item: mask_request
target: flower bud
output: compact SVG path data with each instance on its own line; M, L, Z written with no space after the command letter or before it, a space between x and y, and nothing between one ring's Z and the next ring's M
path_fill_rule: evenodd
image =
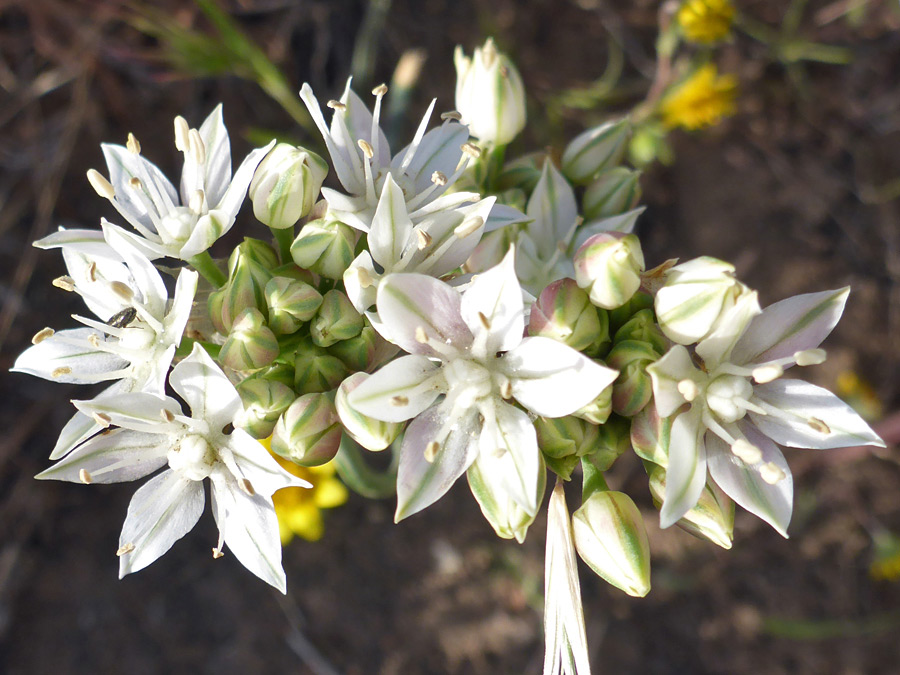
M271 277L269 269L277 265L277 259L271 248L263 242L246 237L243 242L236 247L229 258L229 279L222 289L211 294L209 305L214 324L221 323L222 332L228 332L239 314L247 308L254 308L264 313L268 310L263 289ZM216 297L221 292L221 298ZM218 313L212 313L214 308Z
M320 156L305 149L286 143L277 143L258 166L249 187L248 195L252 201L256 219L273 229L284 229L292 227L303 217L309 213L316 201L323 182L328 172L328 165Z
M279 355L279 346L275 335L265 324L265 320L262 314L256 308L247 308L237 317L227 338L220 351L219 360L225 365L235 370L255 370L263 367L273 362Z
M640 199L641 191L639 179L641 172L632 170L622 167L616 167L607 170L600 174L586 189L583 199L583 211L586 218L591 219L599 219L606 218L621 214L634 208Z
M255 376L239 383L236 388L241 397L244 408L242 412L238 413L234 421L235 426L245 430L257 439L264 439L271 435L278 419L297 397L291 388L280 382Z
M240 261L251 261L271 274L270 271L274 269L280 264L277 253L270 245L263 241L249 237L245 237L243 241L236 247L229 258L228 264L229 272L229 276L233 276L235 266Z
M302 394L323 392L335 389L350 373L341 360L329 354L314 344L309 338L305 338L296 346L294 365L294 389Z
M627 340L639 341L649 344L657 353L662 354L668 350L669 344L657 325L655 316L652 309L647 308L634 313L631 318L616 331L613 342L617 343Z
M271 441L271 448L273 452L302 466L317 466L332 460L337 453L341 442L342 428L333 401L333 394L319 393L310 393L298 397L277 421Z
M620 456L631 449L630 436L630 421L624 417L614 416L609 418L606 422L598 427L598 434L595 444L584 457L593 467L602 472L608 471Z
M720 317L733 306L738 298L749 289L734 278L734 268L731 264L709 257L701 257L673 267L667 272L665 285L657 292L655 299L655 310L660 327L667 337L679 344L690 344L700 341L714 330Z
M660 417L655 402L648 405L631 420L631 444L636 454L643 460L662 467L666 467L668 463L668 449L674 417Z
M342 340L346 340L358 336L365 324L362 315L356 311L346 294L337 290L331 290L324 295L321 305L311 323L310 334L313 343L323 348L328 347Z
M732 548L735 507L733 502L711 482L707 482L696 505L685 514L676 524L680 528L698 537L709 541L725 549ZM665 498L665 469L658 466L650 470L649 485L655 506L659 508Z
M367 324L357 336L349 339L340 341L328 348L328 353L340 359L348 369L355 372L359 371L372 372L377 368L395 355L400 349L388 342L373 328Z
M609 320L609 329L612 336L636 314L643 309L653 308L653 298L650 294L640 291L632 296L626 303L619 307L608 312Z
M613 387L609 386L602 390L595 400L571 414L578 418L597 425L601 425L605 423L612 412L612 397Z
M641 285L641 274L644 270L644 261L639 240L635 235L615 232L603 232L590 237L577 251L574 260L577 286L588 291L592 303L606 309L613 309L620 306L630 299Z
M276 334L288 335L297 331L303 323L312 318L322 303L323 299L321 294L308 284L301 281L284 277L273 277L266 285L264 290L269 316L269 326Z
M462 123L468 125L470 133L481 141L498 145L506 145L525 127L526 115L524 87L519 73L508 57L497 50L492 38L488 38L483 47L475 49L473 58L466 57L461 47L457 46L454 56L457 77L455 101L457 109L462 116Z
M223 314L224 301L227 287L211 291L207 299L207 309L210 320L215 330L221 334L227 334L230 326L225 324Z
M353 229L341 222L318 219L305 224L291 246L291 256L297 265L329 279L339 280L354 258L354 252L357 236Z
M608 122L583 132L571 141L563 153L561 163L563 172L569 180L576 184L585 184L599 172L618 165L621 161L627 148L631 132L631 125L627 118Z
M512 189L521 190L530 194L538 183L542 174L542 165L546 158L544 152L533 152L514 159L504 165L497 180L497 186L499 191L508 191ZM520 205L512 200L506 200L502 202L524 211L527 205L527 199Z
M619 375L613 384L612 409L616 414L628 417L635 415L645 407L652 397L653 393L651 376L646 372L646 367L661 357L649 343L630 340L625 340L614 345L607 357L607 362L609 366L619 371Z
M380 421L362 414L350 406L347 400L348 394L370 377L367 373L358 372L345 379L337 389L335 403L337 412L345 431L358 443L365 448L372 451L378 451L386 449L397 437L406 425L402 423L392 423Z
M294 387L294 367L286 363L274 363L253 374L253 379L263 379L283 384L289 388Z
M576 549L580 557L601 577L612 585L635 597L644 597L650 591L650 559L649 544L641 515L631 498L624 493L611 491L599 491L590 495L572 516L573 532Z
M580 352L601 339L601 325L597 309L592 305L586 292L580 289L574 280L565 278L553 282L544 289L531 309L528 330L529 335L548 337L563 343Z
M593 450L599 436L599 427L572 416L556 418L538 417L534 423L539 446L549 467L565 480L570 480L573 469L580 463L580 458Z

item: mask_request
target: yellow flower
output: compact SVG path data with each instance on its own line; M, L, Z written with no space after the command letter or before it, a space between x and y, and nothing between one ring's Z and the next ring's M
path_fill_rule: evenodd
M691 130L717 124L724 118L734 114L736 110L735 101L737 90L737 79L731 75L719 75L714 64L707 64L696 71L667 94L660 105L664 125L670 128L680 127Z
M735 11L729 0L684 0L677 14L678 23L686 40L697 43L706 44L713 44L722 40L728 36L733 20Z
M313 488L285 488L274 493L273 501L278 519L281 541L284 546L297 535L309 541L317 541L323 536L324 528L321 510L336 507L346 503L348 496L347 488L336 477L336 469L333 461L317 467L301 467L272 453L273 457L288 472L312 483ZM260 441L270 451L270 438Z

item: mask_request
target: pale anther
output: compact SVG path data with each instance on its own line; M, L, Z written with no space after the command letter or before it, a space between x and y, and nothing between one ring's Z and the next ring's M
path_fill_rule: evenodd
M731 447L731 452L737 457L746 463L752 465L762 461L762 451L756 446L743 439L738 439Z
M420 229L416 229L415 231L417 238L417 247L419 250L423 250L429 246L432 242L432 237L426 232Z
M374 150L371 145L366 141L362 139L358 139L357 143L359 147L367 158L371 160L374 156Z
M212 552L213 559L217 559L221 558L225 555L224 554L222 550L218 548L214 548L213 547Z
M441 121L452 120L457 121L461 121L462 117L460 113L454 110L455 111L447 111L440 114Z
M142 181L137 177L132 176L128 182L130 187L134 189L141 189L143 186Z
M759 467L760 474L763 480L770 485L774 485L786 478L785 472L778 466L772 462L768 462Z
M807 423L811 428L820 433L825 434L830 434L831 432L830 427L822 420L818 418L814 417L809 417Z
M206 160L206 147L197 129L191 129L188 136L190 152L198 164L205 164Z
M134 292L129 286L119 281L114 281L110 283L110 288L116 295L125 300L130 302L134 297Z
M503 399L508 400L512 398L513 394L511 382L509 380L505 380L502 384L500 388L500 393Z
M112 185L104 176L94 169L90 169L87 173L87 177L89 182L99 196L111 200L115 198L115 191Z
M326 105L330 108L336 110L342 111L346 110L346 105L341 102L333 99L328 101Z
M86 273L87 279L91 282L96 282L97 279L96 274L97 267L96 262L92 261L89 266Z
M390 404L393 406L400 407L408 405L409 399L405 396L400 395L396 395L390 398Z
M817 348L819 349L811 349L795 352L794 357L795 361L798 366L803 366L818 365L822 363L826 360L826 351L823 349Z
M423 326L417 326L414 333L415 339L418 343L423 344L427 344L429 340L427 334Z
M82 483L87 484L91 484L93 481L91 474L85 469L83 468L79 470L79 479Z
M117 549L116 555L120 557L129 553L133 552L135 550L135 546L132 542L128 542Z
M96 412L91 415L97 424L104 428L108 428L112 421L109 415L104 413Z
M46 327L39 331L33 336L31 341L33 345L36 345L50 337L54 335L55 332L52 328Z
M256 494L255 490L251 482L246 478L242 478L240 481L240 487L247 495L252 497Z
M466 220L454 229L454 234L461 239L466 237L475 232L483 226L485 220L480 216L473 216Z
M136 154L140 154L141 150L141 146L139 142L136 138L133 133L129 132L127 138L126 147L131 153Z
M478 312L478 317L480 322L485 330L491 331L491 323L487 316L481 312Z
M440 444L436 441L432 441L427 444L424 452L424 456L427 462L433 463L440 448Z
M203 211L203 205L205 198L203 190L198 189L193 192L189 201L189 209L195 214L200 215Z
M52 285L56 287L66 291L71 292L75 290L75 286L74 279L66 275L57 278L52 281Z
M480 156L482 151L478 146L470 142L467 142L461 145L461 149L464 153L468 155L474 159L478 159Z
M677 389L681 395L685 398L686 401L691 402L699 395L700 391L697 383L690 379L683 379L677 383Z
M51 373L52 378L58 378L66 375L71 374L72 370L70 367L63 366L55 368Z
M752 374L753 379L759 384L767 383L778 379L784 372L783 367L779 365L768 365L766 366L761 366L753 369Z
M383 83L372 89L372 94L375 96L384 96L388 92L388 88L386 84Z
M447 185L448 179L444 173L440 171L434 171L431 176L431 182L437 185L443 186Z
M372 286L374 281L368 271L364 268L360 267L361 268L357 268L356 272L359 283L362 288L367 288Z
M98 349L100 345L100 337L95 333L91 333L87 339L90 345Z
M172 422L174 419L174 415L170 410L163 408L160 412L160 417L166 422Z
M176 149L182 152L186 152L189 148L189 141L188 139L190 128L186 120L182 116L177 116L174 120L175 141Z

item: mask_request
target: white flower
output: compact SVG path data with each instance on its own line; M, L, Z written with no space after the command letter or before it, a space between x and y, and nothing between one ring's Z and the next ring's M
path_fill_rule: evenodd
M132 236L149 258L168 257L187 260L204 252L233 226L257 166L276 142L254 150L244 159L232 178L230 142L219 104L206 119L199 130L190 128L182 117L175 117L175 145L185 156L179 192L157 166L142 157L140 144L130 135L127 146L103 144L102 148L110 174L109 181L93 169L87 176L97 192L111 202L120 214L141 236Z
M360 98L352 91L349 80L340 100L327 103L334 111L330 128L326 123L317 100L308 84L303 85L300 94L324 139L338 178L348 195L325 187L321 191L334 218L364 232L369 232L388 175L400 189L409 218L416 224L431 214L479 200L480 194L469 192L446 193L463 172L468 162L468 153L478 154L478 149L466 142L470 132L451 115L445 117L442 125L426 133L426 129L435 105L433 100L421 122L411 144L392 157L387 140L379 125L383 97L388 88L383 84L372 91L376 98L374 112L370 112Z
M743 292L718 320L716 328L696 346L696 354L702 361L702 369L695 366L687 349L678 344L648 369L652 379L656 409L663 418L672 415L688 402L690 409L678 414L673 421L668 447L665 497L661 513L661 527L671 526L696 504L705 485L707 467L712 478L735 502L766 521L785 537L791 515L793 490L790 470L776 443L792 447L824 449L856 445L885 445L853 410L828 391L802 381L778 379L789 366L822 363L826 353L817 347L837 324L850 289L846 289L801 295L781 301L760 311L755 292Z
M56 284L79 294L99 320L75 316L86 327L59 331L45 330L34 337L35 344L20 355L12 370L27 373L53 381L81 384L116 381L100 396L111 396L141 390L162 398L165 393L165 378L188 319L197 285L197 272L182 268L177 281L173 299L169 304L167 290L157 270L120 228L104 222L102 232L89 230L62 230L37 242L39 248L61 248L70 275L57 280ZM100 430L101 425L79 411L65 426L50 459L61 457L79 443Z
M120 578L150 565L195 526L205 506L203 481L209 477L214 515L219 529L219 540L212 554L220 558L224 544L247 569L282 592L286 592L286 579L282 566L278 524L271 497L275 491L289 486L310 487L308 483L284 471L259 442L241 429L224 432L242 410L240 398L230 381L200 346L195 344L192 354L173 368L169 381L173 389L191 407L191 416L184 415L179 403L171 398L161 398L145 393L133 393L76 403L81 411L119 427L88 441L36 477L86 483L109 483L136 480L169 466L138 489L131 502L119 540Z
M474 462L479 472L497 478L492 484L533 519L540 502L543 466L532 421L513 401L537 416L556 417L567 415L590 402L615 379L617 372L599 365L572 349L547 337L523 337L525 325L522 292L515 275L512 249L500 265L474 278L464 295L432 277L415 274L393 274L383 279L376 298L381 332L412 355L399 358L381 369L349 394L348 403L364 415L390 422L413 420L405 432L399 464L397 521L424 508L440 498Z

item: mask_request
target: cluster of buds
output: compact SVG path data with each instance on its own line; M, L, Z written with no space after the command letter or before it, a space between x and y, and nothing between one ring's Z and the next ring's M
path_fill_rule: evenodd
M211 480L220 532L215 557L227 546L250 571L284 591L273 492L306 484L284 466L318 467L335 458L340 476L364 495L375 494L389 477L397 494L397 522L431 506L464 475L483 514L498 536L523 541L539 512L550 471L558 478L550 501L546 586L547 672L558 672L559 663L588 663L575 554L600 577L634 597L650 590L650 551L642 514L630 496L607 485L606 474L621 457L639 457L663 528L674 524L728 549L732 544L735 503L786 533L792 509L792 478L779 446L822 448L882 443L861 418L826 390L782 376L789 367L820 364L826 356L820 345L841 316L847 289L798 296L761 310L755 292L736 279L733 265L706 257L647 270L635 227L640 214L640 172L623 164L633 129L627 118L608 121L576 137L563 152L560 165L539 153L504 161L505 149L525 125L524 90L516 66L489 41L470 59L457 50L456 108L429 131L433 101L410 143L394 156L379 122L386 86L375 87L372 110L348 86L332 108L330 126L308 84L300 91L328 150L330 163L309 150L275 142L250 153L231 178L230 145L218 107L197 130L176 119L176 145L186 156L180 196L158 168L144 159L133 136L125 147L104 146L111 179L91 171L89 180L136 232L103 222L102 231L61 230L36 244L63 251L68 273L54 284L82 296L96 319L77 317L82 328L40 331L14 369L60 382L110 384L96 399L79 402L50 457L58 462L39 476L85 483L133 480L160 471L135 496L119 544L123 575L152 563L200 517L204 479ZM273 241L245 237L224 261L212 259L209 249L234 223L246 198ZM364 450L395 455L396 477L360 465ZM161 258L184 262L171 295L152 260ZM581 479L581 505L569 515L563 484ZM322 187L330 167L341 187ZM171 388L190 409L166 395Z

